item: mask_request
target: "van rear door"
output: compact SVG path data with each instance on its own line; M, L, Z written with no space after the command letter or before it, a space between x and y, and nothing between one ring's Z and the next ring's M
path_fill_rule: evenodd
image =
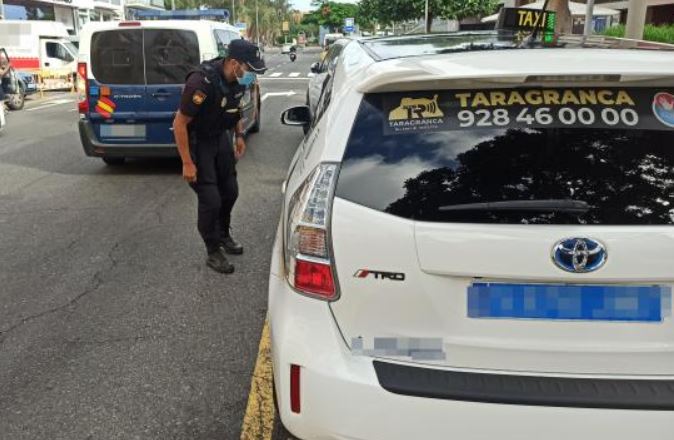
M179 104L182 87L187 73L200 63L197 35L192 31L175 29L114 29L95 33L92 37L91 52L91 63L94 80L90 84L90 116L96 135L106 143L140 143L152 145L175 143L171 128L173 119Z
M200 64L199 45L196 33L190 30L168 29L145 29L144 34L144 49L146 84L146 98L145 102L148 122L147 129L148 142L152 144L169 144L174 142L174 138L171 128L175 113L179 106L182 89L187 73Z
M89 81L89 117L97 138L106 143L113 144L146 141L146 123L148 122L144 116L146 88L145 83L143 52L143 29L115 29L106 31L97 32L92 35L90 56L92 77Z

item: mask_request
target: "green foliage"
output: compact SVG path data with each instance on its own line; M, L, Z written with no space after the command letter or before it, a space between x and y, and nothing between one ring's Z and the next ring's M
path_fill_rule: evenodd
M662 42L674 44L674 25L654 26L656 25L645 25L643 40ZM621 24L606 29L602 34L607 36L616 37L624 37L625 33L625 26Z
M361 0L360 6L361 12L366 18L386 24L424 18L425 14L425 0ZM493 13L496 9L497 0L429 0L429 14L431 18L459 19L475 16L481 16Z
M312 5L318 8L314 11L305 15L301 24L312 24L320 26L328 26L332 32L341 31L345 18L355 18L358 24L359 10L359 6L351 3L340 3L332 1L313 1Z
M227 0L175 0L176 9L194 9L204 6L215 9L218 8L224 8L231 11L234 4L234 17L237 22L245 22L247 26L248 37L255 40L258 34L255 24L256 18L256 3L259 28L259 34L261 42L272 44L278 36L282 36L282 21L292 21L290 4L289 0L259 0L255 1ZM171 9L171 0L164 0L166 9Z

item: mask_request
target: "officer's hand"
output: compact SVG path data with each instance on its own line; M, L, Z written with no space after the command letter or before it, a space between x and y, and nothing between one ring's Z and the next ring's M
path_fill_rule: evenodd
M195 164L191 162L187 163L183 163L183 170L182 168L183 179L189 183L193 183L196 182L197 178L197 170Z
M238 161L244 154L246 149L246 145L244 140L243 137L237 137L236 140L235 153L235 157Z

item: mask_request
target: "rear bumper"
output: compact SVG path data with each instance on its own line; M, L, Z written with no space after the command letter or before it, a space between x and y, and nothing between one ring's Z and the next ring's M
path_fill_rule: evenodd
M341 440L407 440L411 439L514 440L540 440L596 439L629 440L640 438L654 440L671 439L674 428L674 411L608 409L477 402L446 399L442 396L423 396L387 391L382 385L385 380L381 371L377 371L374 358L353 354L345 344L328 305L324 302L308 298L292 291L283 277L280 249L278 238L272 259L272 271L269 284L269 318L275 383L281 419L286 427L300 439ZM300 365L301 371L301 413L290 412L290 364ZM392 371L388 383L407 380L408 375ZM479 386L503 385L486 380ZM408 365L388 363L394 367L413 368ZM488 370L483 376L493 378ZM475 392L480 386L467 388ZM432 379L427 385L435 387ZM447 370L437 370L443 375Z
M85 154L91 157L117 157L140 158L169 158L178 157L178 151L175 144L108 144L100 142L96 137L90 122L86 120L80 120L78 125L80 137Z

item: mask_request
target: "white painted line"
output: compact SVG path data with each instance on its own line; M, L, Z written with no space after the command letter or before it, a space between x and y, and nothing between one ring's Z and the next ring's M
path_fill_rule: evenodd
M315 73L311 72L309 74L308 72L308 77L311 78L315 76Z
M286 77L272 78L258 77L258 80L266 82L267 81L307 81L310 79L306 77L296 77L290 78Z
M298 72L293 72L289 74L289 77L293 78L294 77L299 77L300 73Z
M283 74L280 72L275 72L270 75L271 78L275 78L280 76Z
M69 103L73 103L76 101L73 99L58 99L49 103L39 106L33 108L27 109L25 110L28 112L44 109L52 107Z
M266 93L262 96L261 101L263 102L269 97L286 96L284 97L292 96L298 94L294 91L289 91L285 92L270 92Z

